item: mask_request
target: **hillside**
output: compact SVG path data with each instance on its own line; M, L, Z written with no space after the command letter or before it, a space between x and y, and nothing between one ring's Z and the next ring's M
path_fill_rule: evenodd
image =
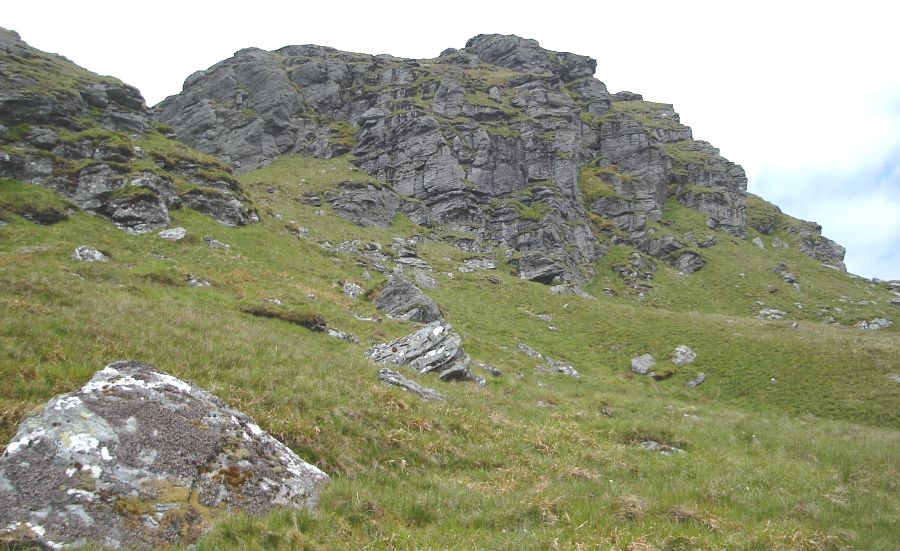
M895 549L900 528L900 341L896 283L865 280L843 271L841 247L822 237L818 225L793 218L747 192L743 171L704 142L694 141L671 107L628 93L611 94L592 76L597 63L585 57L543 50L533 41L485 34L433 60L406 60L299 45L273 52L251 49L187 79L184 92L148 111L136 90L29 47L2 30L3 79L0 84L0 301L6 314L0 317L0 440L8 443L25 417L59 393L76 390L107 363L137 359L214 393L331 477L315 509L219 517L195 548L722 549ZM380 365L366 358L368 348L410 334L424 324L376 308L401 271L451 324L470 360L461 381L451 382L401 366L389 367L445 397L430 401L379 381ZM81 262L70 257L82 245L105 253L107 262ZM631 360L646 353L657 359L651 376L634 373ZM697 353L692 364L671 362L679 344ZM184 228L182 239L160 239L160 229ZM181 533L166 540L183 546L199 534ZM87 91L104 90L105 108Z

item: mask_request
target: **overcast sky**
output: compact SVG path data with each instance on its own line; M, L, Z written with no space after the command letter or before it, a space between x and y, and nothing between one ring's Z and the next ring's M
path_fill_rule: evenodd
M7 2L0 13L0 26L16 30L33 47L63 55L94 72L115 76L139 88L150 106L179 91L186 77L250 46L272 50L289 44L320 44L350 51L430 59L449 47L463 48L468 38L483 33L513 34L538 40L546 49L588 55L598 60L596 76L612 91L629 90L643 94L646 100L672 103L696 138L709 141L748 172L749 190L779 205L787 214L822 223L824 234L847 247L848 271L871 278L900 279L900 77L896 26L900 10L886 0L845 2L761 1L743 3L690 1L500 3L483 1L417 2L358 1L323 2L225 1L85 2L32 0L28 2Z

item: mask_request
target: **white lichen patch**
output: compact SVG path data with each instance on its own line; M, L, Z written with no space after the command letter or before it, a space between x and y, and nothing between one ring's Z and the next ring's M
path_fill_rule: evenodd
M73 435L63 435L63 439L62 442L65 449L71 453L91 453L99 447L99 440L89 434L83 433L78 433Z
M46 430L42 427L40 427L35 430L22 436L10 443L7 447L5 454L7 456L15 454L23 448L28 446L32 443L38 441L46 434Z
M68 410L82 405L81 399L75 396L68 397L57 399L55 405L54 403L53 409L57 411Z
M254 423L247 423L247 426L250 430L253 435L256 436L263 434L262 430L259 426Z
M161 373L154 373L151 380L136 378L130 375L124 375L117 369L107 366L81 388L81 393L88 394L100 390L107 390L111 388L121 388L125 389L140 388L151 390L164 386L168 386L186 394L191 394L192 390L190 385L170 375Z

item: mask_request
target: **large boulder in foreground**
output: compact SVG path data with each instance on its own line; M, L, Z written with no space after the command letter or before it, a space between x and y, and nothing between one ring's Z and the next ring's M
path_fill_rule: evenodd
M0 461L0 546L16 542L49 548L90 545L114 548L153 548L197 539L215 517L231 510L260 515L277 507L310 508L317 504L319 487L329 478L324 472L300 459L294 452L265 432L248 417L207 392L137 361L121 361L106 366L78 391L53 398L38 414L23 421Z

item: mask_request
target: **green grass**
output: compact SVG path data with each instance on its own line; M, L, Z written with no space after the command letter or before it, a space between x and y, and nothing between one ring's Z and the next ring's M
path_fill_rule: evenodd
M52 226L37 226L19 217L10 205L54 202L52 194L25 183L0 182L0 201L8 223L0 227L0 438L7 442L25 414L58 393L76 389L107 362L125 358L140 359L202 386L252 416L261 426L331 475L316 512L279 511L261 518L225 517L197 545L198 549L396 548L415 549L894 549L900 525L900 401L889 373L900 373L900 331L867 332L846 326L856 319L890 315L887 289L825 268L793 249L761 249L717 231L718 245L701 251L707 263L699 273L683 277L661 263L644 301L628 293L610 267L632 254L627 247L612 247L587 289L599 300L550 295L545 286L513 278L499 253L497 271L447 274L472 255L441 241L442 230L421 228L400 216L390 228L361 228L295 200L305 191L324 193L343 181L370 182L372 178L354 168L348 156L323 161L290 155L238 179L264 216L260 224L229 229L193 211L174 211L173 224L187 228L188 238L179 242L125 234L99 218L80 213ZM467 353L504 371L482 388L407 374L447 395L447 403L426 402L378 383L376 366L363 359L364 347L411 332L413 325L387 320L377 324L355 318L378 316L369 301L344 297L340 282L350 280L372 290L385 280L375 271L367 281L352 255L325 253L317 243L358 239L388 248L392 237L418 234L435 238L419 245L419 254L433 266L440 287L427 291L460 333ZM657 232L708 234L703 217L670 200L664 213L669 225L650 225ZM520 342L575 366L581 379L541 373L515 347ZM310 312L359 337L360 346L282 320ZM630 357L649 352L674 375L660 382L630 373ZM109 252L111 263L73 263L68 255L79 244ZM695 365L676 368L667 360L678 344L688 344L699 354ZM781 323L755 319L756 299L790 313ZM683 448L687 452L666 457L639 448L644 438ZM801 281L799 292L770 269L783 260ZM189 272L213 282L210 288L190 289L183 284ZM285 228L288 223L308 228L310 236L300 240ZM683 384L702 370L708 381L694 390ZM202 241L209 234L232 247L212 250ZM842 325L824 323L819 307L827 307ZM556 333L537 314L552 314ZM241 309L271 312L273 317L249 315ZM603 296L604 286L618 290L616 299Z
M675 119L668 116L672 111L672 105L650 102L639 100L625 101L613 102L608 113L601 118L601 120L618 114L624 114L648 128L652 128L672 130L683 130L687 128Z
M609 181L615 179L624 182L629 182L633 180L633 177L622 173L611 167L598 167L586 166L581 169L579 176L578 185L582 195L583 201L586 207L599 198L610 198L619 197L612 185Z
M667 143L662 144L662 148L673 161L673 175L678 176L686 174L688 166L695 165L708 172L721 172L725 170L716 158L706 151L700 148L697 143L691 140L680 141Z

